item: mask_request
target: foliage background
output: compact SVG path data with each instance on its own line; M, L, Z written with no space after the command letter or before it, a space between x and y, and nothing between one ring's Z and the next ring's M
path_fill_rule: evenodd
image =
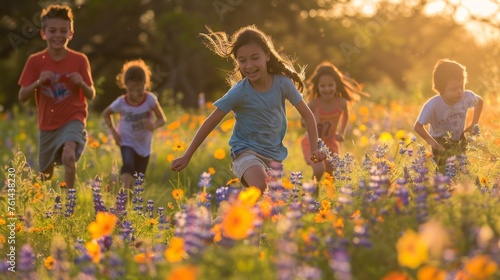
M468 67L471 87L482 95L491 89L487 83L492 75L498 75L499 48L495 38L479 43L462 22L457 22L454 17L455 12L464 6L458 1L394 1L384 0L376 1L286 0L259 1L231 0L125 0L118 3L106 1L76 0L64 2L73 7L75 18L75 35L68 47L87 53L91 64L93 76L99 95L90 105L92 110L100 111L123 92L116 86L115 77L124 61L141 57L147 61L153 72L154 91L159 95L163 104L180 104L184 107L197 107L197 95L203 91L209 100L215 100L229 89L224 80L225 73L233 68L228 61L221 60L204 47L198 34L206 31L205 25L216 31L225 31L229 34L246 25L254 24L272 36L277 48L295 59L298 65L306 66L306 77L322 60L329 60L357 80L365 84L375 102L386 105L392 100L411 102L430 95L430 74L436 59L446 57L457 60ZM0 86L0 103L5 111L18 107L17 94L19 89L17 82L27 57L32 53L44 49L45 45L38 32L40 10L49 4L63 1L9 1L1 3L0 34L0 70L2 74ZM479 22L498 32L499 19L470 16L470 22ZM445 3L444 13L430 15L424 11L437 2ZM362 12L364 6L374 7L370 12Z

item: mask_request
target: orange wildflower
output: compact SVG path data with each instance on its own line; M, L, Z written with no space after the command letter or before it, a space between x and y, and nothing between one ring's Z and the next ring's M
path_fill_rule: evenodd
M116 223L118 219L117 216L108 212L99 212L96 216L96 220L88 225L88 229L93 239L95 239L99 238L103 236L107 236L111 235L114 229Z

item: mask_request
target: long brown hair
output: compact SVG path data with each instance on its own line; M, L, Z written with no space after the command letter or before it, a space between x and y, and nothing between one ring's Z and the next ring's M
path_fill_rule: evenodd
M353 79L344 75L339 69L329 62L321 62L315 69L312 75L308 81L309 88L308 95L310 100L314 99L319 97L319 93L318 84L320 77L325 75L332 76L336 84L336 88L338 96L345 99L349 101L359 101L361 95L368 96L368 94L362 91L363 86Z
M294 69L292 60L276 51L270 37L260 30L254 25L250 25L239 29L229 38L225 32L214 32L207 26L208 34L200 33L206 46L216 54L224 58L231 58L235 67L233 71L228 75L227 80L230 85L233 85L245 77L239 69L238 61L236 59L236 54L239 48L250 43L256 43L262 48L264 52L270 54L270 58L267 64L268 73L284 75L293 80L300 92L304 89L303 77L304 77L303 68L299 73Z

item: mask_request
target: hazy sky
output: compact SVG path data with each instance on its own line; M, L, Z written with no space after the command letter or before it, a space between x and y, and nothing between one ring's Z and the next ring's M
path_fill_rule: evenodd
M477 37L479 41L484 41L491 37L500 38L500 30L489 27L484 24L471 22L469 20L472 15L483 17L495 16L495 22L500 26L500 1L496 0L448 0L448 2L455 4L459 4L459 7L454 15L455 20L460 23L462 23ZM453 12L446 9L446 1L440 0L430 0L426 7L426 11L430 14L449 14ZM377 0L368 1L364 0L354 0L353 3L368 14L375 12ZM407 0L389 0L393 2L409 1Z

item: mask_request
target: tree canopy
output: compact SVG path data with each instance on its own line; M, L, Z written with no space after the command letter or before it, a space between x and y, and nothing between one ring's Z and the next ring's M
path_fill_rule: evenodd
M498 51L492 52L493 41L490 45L480 45L461 23L457 23L451 15L432 15L425 13L428 0L392 2L380 0L371 13L363 12L349 0L338 1L326 0L270 0L245 1L241 0L138 0L104 1L74 0L67 3L72 7L75 17L75 35L69 44L70 48L84 52L89 58L98 96L91 104L92 109L101 110L123 92L116 86L115 77L125 61L142 57L152 69L154 90L161 98L171 98L182 92L181 100L171 100L185 107L196 107L198 94L203 91L210 101L221 96L229 87L225 82L225 74L233 68L230 62L217 57L204 47L199 34L207 31L207 26L216 31L224 31L230 34L243 26L254 24L272 37L277 49L296 59L297 65L306 65L306 75L310 73L319 62L328 60L360 82L367 84L388 80L401 89L405 89L412 80L421 78L430 79L430 73L436 60L443 57L455 59L467 66L471 76L480 74L484 63L493 60L500 61ZM31 53L44 49L46 45L39 35L40 20L39 15L42 8L54 2L50 1L37 1L35 6L32 1L2 1L2 14L0 21L0 70L3 74L0 86L0 103L7 109L17 104L18 79L27 58ZM491 18L476 17L469 19L486 23L495 28L499 29L498 22ZM454 1L446 2L450 9L458 9Z

